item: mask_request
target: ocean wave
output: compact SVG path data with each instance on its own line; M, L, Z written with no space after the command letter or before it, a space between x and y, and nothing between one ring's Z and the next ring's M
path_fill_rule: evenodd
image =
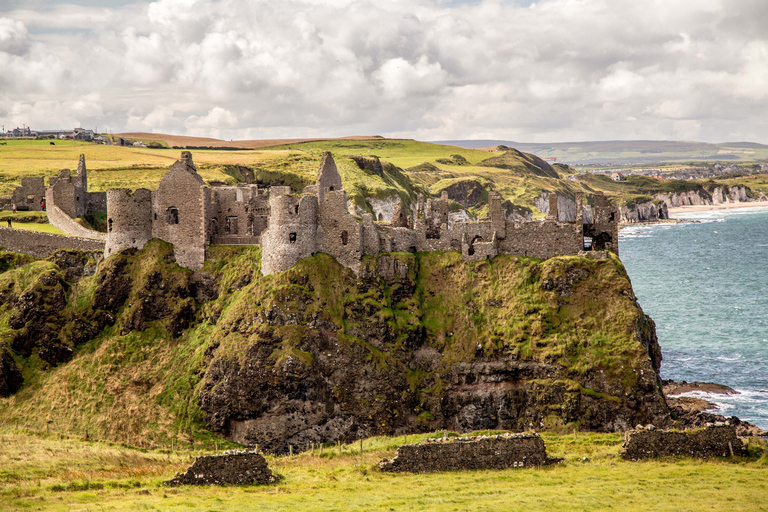
M740 354L736 354L732 356L731 357L723 355L717 356L716 359L722 361L736 361L742 359L742 355Z

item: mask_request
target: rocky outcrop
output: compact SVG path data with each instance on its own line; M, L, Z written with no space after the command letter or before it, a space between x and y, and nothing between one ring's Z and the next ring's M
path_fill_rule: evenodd
M684 206L707 205L712 204L712 200L709 195L702 191L689 191L685 192L664 194L659 194L655 195L655 198L664 202L668 208L674 208Z
M547 455L544 442L539 435L535 434L509 434L463 438L429 439L419 444L406 445L399 447L394 458L390 460L385 459L379 463L379 468L385 472L408 472L419 473L424 472L519 468L548 465L558 461Z
M387 255L364 259L359 279L326 256L316 255L284 273L272 277L268 287L256 281L242 290L249 300L233 307L219 319L199 400L212 429L230 439L274 453L286 453L290 445L302 451L317 443L448 428L460 432L486 429L523 430L571 424L598 431L624 430L639 423L665 424L669 419L658 376L660 354L652 322L639 310L624 272L612 258L597 260L555 258L538 263L524 263L505 255L490 262L468 263L457 254ZM599 334L592 331L582 307L589 302L591 317L607 318ZM610 362L588 353L611 338ZM515 299L518 287L528 298L524 304ZM608 295L595 297L596 290L606 290ZM231 342L240 346L234 358ZM571 339L564 332L582 333Z
M619 206L620 220L621 224L633 224L651 222L657 222L661 220L669 219L669 216L667 204L661 201L656 202L652 201L648 201L640 203L635 203Z
M768 196L755 194L747 186L736 186L734 187L716 187L708 191L702 189L676 193L660 194L654 195L655 198L664 202L668 208L673 208L685 206L716 205L730 203L740 203L760 201L768 201Z
M171 480L163 483L170 486L189 485L239 485L268 484L276 481L263 456L255 452L239 451L230 451L219 455L198 457L185 473L179 474Z
M0 347L0 398L9 396L19 390L23 382L23 377L13 358L12 354L6 349Z
M631 460L675 456L683 456L699 458L737 456L745 456L748 452L741 440L737 437L735 427L728 425L707 427L703 429L683 431L645 430L634 431L629 433L626 438L620 454L623 459Z
M447 192L449 199L460 204L465 208L469 208L487 200L488 192L485 188L479 181L471 179L455 181L440 190Z

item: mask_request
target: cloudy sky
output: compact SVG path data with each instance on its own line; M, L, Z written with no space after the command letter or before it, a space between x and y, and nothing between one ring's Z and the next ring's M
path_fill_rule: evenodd
M741 140L768 143L768 2L762 0L463 0L185 0L130 1L104 0L0 0L0 122L7 128L24 125L37 129L83 127L112 132L147 131L237 139L376 134L425 140L486 138L533 142L617 139L694 140L716 142Z

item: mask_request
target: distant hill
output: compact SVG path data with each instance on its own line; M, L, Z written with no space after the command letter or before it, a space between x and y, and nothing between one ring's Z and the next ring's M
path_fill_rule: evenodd
M383 139L379 136L352 136L337 138L302 138L247 140L229 141L213 138L184 136L144 132L130 132L117 134L114 136L132 140L149 141L157 141L166 144L170 147L189 148L223 148L254 149L289 144L319 141L349 140L356 141Z
M768 145L749 142L710 143L675 141L593 141L550 143L523 143L505 140L454 140L436 141L432 143L475 149L492 148L501 145L511 147L523 152L533 153L542 158L557 158L558 162L574 165L607 165L652 164L666 162L705 161L723 161L730 162L768 160Z

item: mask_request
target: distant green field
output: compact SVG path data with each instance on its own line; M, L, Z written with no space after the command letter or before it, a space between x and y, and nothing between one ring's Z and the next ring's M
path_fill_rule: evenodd
M210 453L185 449L148 451L117 444L90 441L7 426L0 429L0 499L4 510L165 510L218 511L251 510L280 511L389 510L582 511L607 510L638 511L701 511L768 510L768 460L764 454L765 442L751 441L750 458L701 461L683 458L634 463L616 457L623 439L620 434L543 435L549 455L565 458L563 463L544 468L447 472L428 474L393 474L379 472L377 462L391 457L404 438L374 438L355 443L284 457L266 457L270 466L282 479L279 483L265 486L188 486L169 488L160 483L185 470L195 456ZM441 433L408 436L409 444Z
M418 193L436 196L447 187L465 181L478 182L485 191L494 190L515 205L532 210L535 216L542 215L532 206L543 190L573 196L577 193L601 191L619 201L626 201L638 195L650 195L664 191L672 185L660 181L613 182L604 177L587 175L574 182L562 178L577 171L563 166L558 167L558 177L544 175L531 165L532 159L501 151L470 149L402 139L377 139L364 141L332 140L288 144L255 150L193 150L193 158L204 181L231 184L243 181L243 167L253 171L256 181L264 185L277 184L290 185L296 193L314 181L323 150L332 152L350 200L363 210L367 210L366 199L399 196L411 204ZM156 149L110 146L70 141L56 141L54 146L47 141L10 140L4 145L0 144L0 195L9 195L23 176L55 176L61 168L76 169L80 153L86 155L90 190L103 191L112 188L156 188L170 166L179 156L179 149ZM668 156L673 161L685 151L705 153L715 146L695 143L668 143ZM353 157L380 157L386 171L380 176L359 168ZM746 184L756 190L768 191L768 178L753 176L725 179L727 185ZM578 144L564 148L575 153L615 150L616 142ZM768 146L753 145L737 146L733 149L757 158L764 147L768 158ZM654 155L664 157L655 148L637 143L638 147L623 148L627 154L640 155L655 151ZM541 157L564 151L562 144L536 146ZM697 184L710 184L712 180L686 181L686 187L695 189ZM481 205L470 210L474 215L485 215ZM489 159L506 162L502 165L484 163ZM669 170L680 164L670 163ZM717 151L731 151L723 147Z

